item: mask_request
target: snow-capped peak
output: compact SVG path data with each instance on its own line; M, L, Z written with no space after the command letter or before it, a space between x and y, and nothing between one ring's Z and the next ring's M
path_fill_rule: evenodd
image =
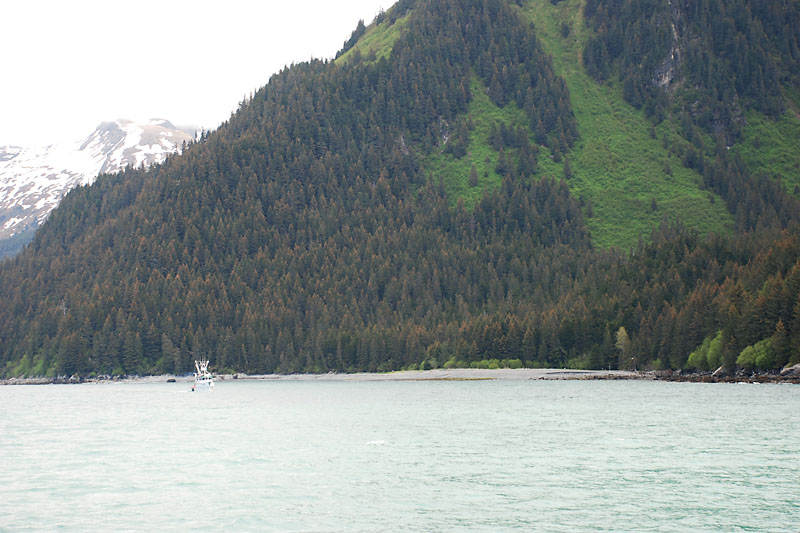
M13 146L0 146L0 239L9 238L41 223L56 206L67 191L76 186L92 183L98 174L118 172L129 165L135 167L162 162L168 154L180 150L184 142L191 142L194 137L188 130L177 128L167 120L157 119L134 121L121 119L113 122L103 122L89 136L76 142L31 148L24 148Z

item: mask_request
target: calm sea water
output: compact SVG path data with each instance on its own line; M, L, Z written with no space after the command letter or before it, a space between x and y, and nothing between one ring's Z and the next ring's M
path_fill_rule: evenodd
M0 530L180 530L195 529L287 531L598 531L602 530L671 531L800 531L800 387L783 385L724 385L593 381L482 381L472 382L219 382L214 393L189 393L187 383L165 384L138 383L0 387Z

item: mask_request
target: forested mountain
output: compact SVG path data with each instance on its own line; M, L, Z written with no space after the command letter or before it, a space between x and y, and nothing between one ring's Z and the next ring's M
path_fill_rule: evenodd
M797 47L778 50L778 40L755 44L771 17L752 15L734 37L773 61L762 64L777 85L761 94L746 81L728 108L725 90L739 91L739 73L722 52L708 47L710 84L694 83L690 52L671 59L669 81L664 84L663 53L668 39L647 32L666 23L699 50L709 46L703 30L715 20L682 5L674 17L669 2L403 0L368 26L360 24L334 61L310 61L278 72L220 128L150 170L131 169L70 192L22 254L0 266L0 372L9 375L186 372L195 358L209 357L214 368L253 372L384 370L459 364L645 368L776 367L800 360L800 202L780 176L757 172L761 160L747 151L748 127L724 117L762 113L761 132L795 118ZM630 116L616 135L640 128L645 134L628 139L646 149L621 152L596 123L602 101L611 102L610 121ZM610 34L629 38L640 30L646 54L628 57ZM798 5L784 2L781 9L794 17ZM584 50L584 62L570 60L574 49ZM756 2L741 1L745 13L753 14ZM631 241L631 227L646 230Z

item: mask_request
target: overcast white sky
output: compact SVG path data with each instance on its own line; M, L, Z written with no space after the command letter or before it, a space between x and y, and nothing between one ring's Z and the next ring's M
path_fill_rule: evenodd
M74 0L70 1L4 0L0 20L0 144L39 145L82 139L101 122L121 118L165 118L176 124L193 124L211 129L228 118L245 95L266 84L270 76L288 64L315 58L330 58L339 50L361 18L368 24L381 9L388 9L395 0L291 0L287 1L203 0Z

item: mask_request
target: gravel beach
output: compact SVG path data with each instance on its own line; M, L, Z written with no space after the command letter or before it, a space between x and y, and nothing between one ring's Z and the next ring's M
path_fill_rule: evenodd
M262 375L252 376L238 375L235 379L286 380L333 381L416 381L439 380L549 380L580 379L633 379L641 377L640 373L625 371L611 371L555 369L439 369L420 371L401 371L386 373L365 373L343 374L334 373L322 374ZM235 376L221 376L224 380Z
M340 381L363 382L389 381L506 380L570 380L593 379L636 379L644 377L641 373L614 370L610 371L557 369L524 369L439 369L420 371L401 371L385 373L355 373L351 374L337 373L315 374L267 374L263 375L229 374L215 375L215 381L244 380L287 381ZM112 378L103 377L83 379L73 378L13 378L0 381L0 385L35 385L95 382L99 383L112 382L124 382L157 383L170 381L185 382L194 381L192 376L159 375L138 377Z

